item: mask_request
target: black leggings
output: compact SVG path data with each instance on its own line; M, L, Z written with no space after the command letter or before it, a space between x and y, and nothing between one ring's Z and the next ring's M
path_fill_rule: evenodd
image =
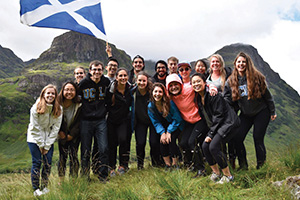
M270 121L270 112L268 108L266 108L254 116L253 117L249 117L243 114L240 114L241 125L238 134L235 136L234 141L236 150L239 162L240 167L247 167L248 165L246 155L246 151L244 143L247 134L252 126L253 125L254 126L253 131L253 136L256 153L257 165L258 167L264 164L264 163L266 159L266 149L264 143L264 137L266 133L267 127Z
M153 166L157 166L161 164L162 162L160 156L161 158L160 151L160 135L156 133L155 129L151 122L149 123L151 124L144 124L140 122L139 123L138 119L135 127L136 150L137 158L138 162L138 166L143 167L144 163L145 153L145 149L147 138L148 126L150 134L149 137L150 149L150 153L152 164Z
M176 141L181 131L178 128L177 130L171 133L171 142L168 144L166 144L160 143L160 148L162 156L165 157L170 156L174 158L177 157L179 157L179 153L178 148Z
M66 143L62 144L62 142L60 140L58 141L59 153L58 173L60 177L61 177L65 176L66 166L68 155L70 160L69 162L70 168L70 175L76 177L78 176L79 167L78 152L79 145L80 141L81 140L77 138L76 142L74 144L74 141L67 141Z
M189 165L193 163L195 168L203 170L205 168L203 158L202 151L203 150L197 147L199 146L195 144L199 143L202 144L205 138L207 133L209 130L205 121L206 120L200 120L194 124L188 123L186 122L185 128L184 129L181 134L182 134L181 140L179 145L185 153L184 155L186 164Z
M119 145L119 165L124 167L128 166L128 160L129 155L128 148L128 137L127 122L125 119L122 123L118 124L114 124L110 122L107 122L108 133L108 137L109 157L109 165L111 169L115 169L116 167L117 152L117 148Z
M219 165L221 169L223 169L227 167L227 157L223 150L225 144L233 138L237 133L237 132L239 129L238 127L234 127L228 135L224 138L222 138L220 134L216 133L212 139L211 142L208 143L204 141L202 145L202 148L207 161L208 162L210 166L217 164Z

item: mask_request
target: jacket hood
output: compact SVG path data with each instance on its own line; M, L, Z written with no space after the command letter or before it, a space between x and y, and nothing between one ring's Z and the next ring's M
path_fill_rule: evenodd
M171 74L167 76L166 79L166 88L168 91L169 87L169 84L172 82L177 82L181 84L181 88L182 90L183 84L181 78L176 74Z

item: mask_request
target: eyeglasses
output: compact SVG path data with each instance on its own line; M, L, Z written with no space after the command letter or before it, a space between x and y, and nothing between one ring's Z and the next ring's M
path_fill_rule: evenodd
M188 67L184 68L179 68L180 73L181 72L185 71L189 71L191 69Z
M95 71L99 71L99 72L103 70L100 68L93 68L90 70Z
M166 69L166 67L157 67L157 69Z
M82 72L79 72L75 73L75 75L81 75L85 73Z

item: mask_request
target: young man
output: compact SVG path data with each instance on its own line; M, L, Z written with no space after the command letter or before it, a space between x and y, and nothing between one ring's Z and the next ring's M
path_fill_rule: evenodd
M170 74L177 73L178 73L177 71L178 67L178 63L179 61L176 57L172 56L173 57L168 58L167 63L168 61L168 66L169 72Z
M162 85L166 85L166 78L168 74L167 73L167 63L165 61L161 60L160 60L156 62L155 66L155 70L156 72L154 76L153 75L154 82L158 82L164 84Z
M129 73L129 79L128 81L132 84L134 84L136 80L136 77L139 72L144 70L145 67L144 58L139 55L138 55L134 57L133 60L132 64L133 68Z
M107 77L111 82L115 80L116 72L118 68L119 64L117 60L118 59L112 58L114 57L109 57L108 60L107 66L105 67L107 71L107 74L104 76Z
M108 78L104 77L103 72L104 65L101 61L95 60L90 63L89 68L89 74L80 82L79 86L82 98L82 117L80 129L81 135L81 157L82 175L89 178L90 170L90 161L91 147L93 138L97 138L98 149L99 157L98 155L99 162L97 166L98 177L100 181L105 182L108 175L108 149L107 132L106 119L105 119L107 112L106 108L105 93L106 88L109 86L110 82Z

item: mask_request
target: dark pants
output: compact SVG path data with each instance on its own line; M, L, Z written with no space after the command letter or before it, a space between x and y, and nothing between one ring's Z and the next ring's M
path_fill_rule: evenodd
M108 122L108 136L109 156L109 165L111 169L115 169L116 167L117 153L117 148L119 145L119 165L125 168L129 167L128 166L129 155L128 148L128 141L129 137L128 135L129 133L127 127L127 121L125 120L119 124L115 124L110 122Z
M160 148L162 156L165 157L170 156L174 158L179 156L178 146L177 145L176 141L181 131L178 129L172 133L171 134L171 142L168 144L166 144L160 143Z
M209 129L208 128L205 121L204 120L200 120L194 124L188 123L186 121L186 124L184 130L182 131L182 135L181 140L179 145L183 150L185 152L184 156L186 157L185 160L186 162L191 164L193 163L195 168L197 169L201 169L201 170L205 169L202 152L202 150L198 148L197 144L198 142L202 144L204 140Z
M138 121L137 122L135 128L136 149L137 159L138 163L138 167L144 167L145 150L148 128L149 126L150 133L149 137L150 149L150 153L152 164L152 166L158 166L162 164L162 161L160 153L160 135L156 133L155 129L152 123L148 124L144 124Z
M67 141L66 143L62 143L61 141L58 142L59 146L59 154L58 173L60 177L66 176L65 175L66 167L66 163L69 155L70 162L69 160L70 171L70 175L77 178L79 169L78 151L80 140L81 139L78 139L74 142L75 141Z
M42 155L39 148L37 144L28 142L29 149L32 156L31 178L31 182L32 184L33 190L39 189L42 189L48 185L48 178L50 174L51 170L51 167L53 152L54 149L53 144L46 155ZM41 178L41 188L40 187L40 172L41 166L43 163Z
M223 146L234 137L239 129L240 128L236 127L232 129L230 134L229 134L224 138L222 138L220 134L216 133L212 139L211 142L208 143L204 141L202 145L202 148L207 161L208 162L210 166L217 164L219 165L222 170L228 166L227 161L227 157L223 150Z
M240 167L248 167L248 165L246 155L246 151L244 143L247 134L252 126L253 125L254 126L253 131L253 136L256 153L257 164L257 168L263 165L266 159L266 149L264 143L264 137L266 133L267 127L270 121L270 113L269 109L266 108L253 117L249 117L245 115L241 114L240 115L241 124L240 127L238 134L234 137L236 151L238 158Z
M104 119L100 119L102 120L92 121L83 120L82 119L80 128L81 140L81 157L82 175L85 176L89 176L90 172L90 166L91 148L93 140L93 137L97 139L98 150L99 156L99 161L97 164L97 174L99 178L106 178L108 175L108 150L107 131L106 120Z

